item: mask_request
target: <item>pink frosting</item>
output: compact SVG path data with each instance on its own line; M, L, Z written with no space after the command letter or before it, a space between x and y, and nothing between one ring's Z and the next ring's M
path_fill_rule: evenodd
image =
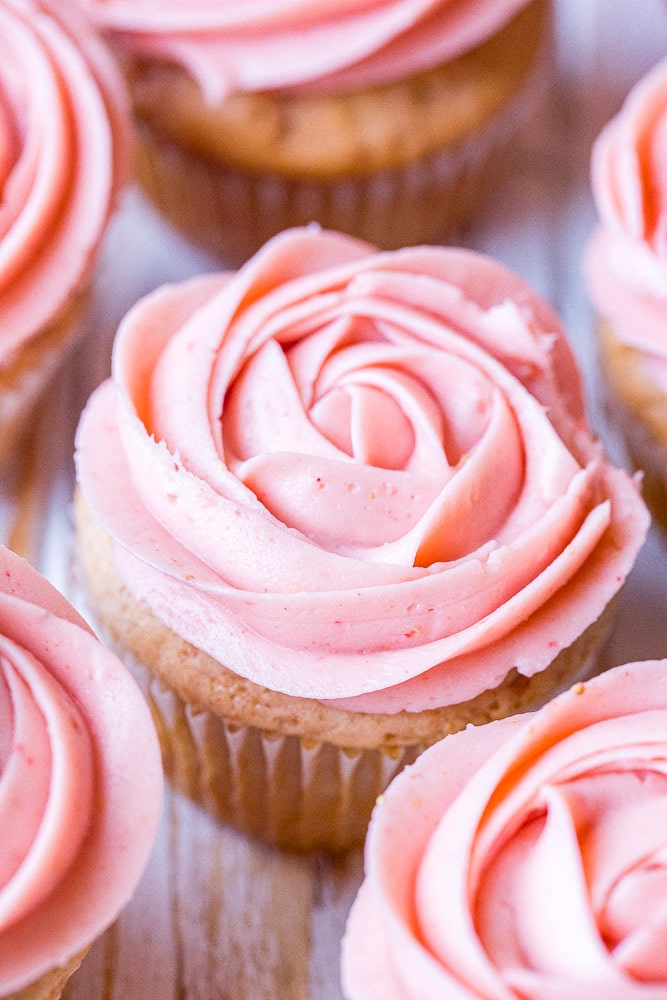
M416 710L460 702L498 684L514 665L528 676L544 668L597 618L622 583L647 532L647 515L633 479L607 464L585 426L579 376L556 316L527 286L497 263L468 251L420 247L384 254L350 238L311 227L277 236L235 275L210 276L160 290L135 306L121 326L114 346L113 377L89 401L77 435L78 481L95 516L115 541L116 568L129 589L172 629L241 675L275 690L368 711Z
M0 996L11 994L73 957L110 925L133 892L152 848L161 806L162 778L158 744L148 709L138 689L118 660L101 646L71 606L25 562L7 550L0 549Z
M123 88L104 48L58 0L0 0L0 363L10 363L17 349L55 318L86 281L96 249L122 181L128 173L129 119Z
M257 0L241 3L236 0L201 0L186 4L176 0L76 0L89 16L128 50L140 56L174 61L186 68L213 102L228 92L303 87L337 90L373 86L408 76L461 55L500 29L529 0L355 0Z
M667 659L619 667L563 695L538 712L455 734L428 750L393 782L376 807L366 842L366 877L351 913L343 943L343 983L348 1000L589 1000L593 997L638 1000L667 996Z
M592 159L592 188L601 221L589 245L586 262L588 286L597 311L612 321L616 335L627 344L647 353L659 378L667 381L667 338L665 321L667 316L667 63L665 59L633 88L620 112L604 129L594 144Z

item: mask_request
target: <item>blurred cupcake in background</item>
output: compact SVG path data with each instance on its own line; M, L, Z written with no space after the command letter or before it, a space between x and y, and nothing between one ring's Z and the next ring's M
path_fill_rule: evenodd
M384 0L377 2L270 0L240 4L231 0L201 0L185 5L174 0L76 0L120 53L130 87L140 134L140 177L155 203L187 235L231 263L241 263L274 234L290 226L316 221L388 248L442 240L455 234L483 198L496 166L494 155L506 145L537 102L550 36L550 0Z
M162 777L158 745L153 723L141 693L122 664L100 644L71 605L23 560L5 548L0 548L0 994L6 1000L55 1000L95 939L114 921L135 890L153 846L162 802Z
M603 129L592 150L592 188L600 222L589 244L585 264L589 293L598 316L597 337L610 419L620 429L633 464L644 471L644 494L657 521L667 530L667 60L660 63L633 88L617 116Z
M56 369L77 331L79 316L102 236L121 189L129 174L130 120L125 88L110 56L75 11L53 0L0 0L0 459L6 457L14 447L37 399Z

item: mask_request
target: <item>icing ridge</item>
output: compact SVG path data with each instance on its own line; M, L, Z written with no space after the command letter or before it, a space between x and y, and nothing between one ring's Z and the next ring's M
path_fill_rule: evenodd
M665 180L667 164L667 60L663 60L633 87L620 111L604 128L594 144L591 162L591 185L599 216L599 224L589 244L586 260L586 274L590 294L598 313L612 320L616 335L625 343L651 355L663 371L667 373L667 339L664 333L665 304L667 300L667 214L665 210Z
M200 0L185 7L176 0L157 3L150 0L77 0L99 27L111 33L126 50L141 57L163 59L181 64L198 82L212 103L231 90L249 91L305 87L336 91L375 86L409 76L452 59L475 47L503 26L528 0L367 0L353 4L343 0L281 0L275 3L262 0L241 5L231 0Z
M580 378L557 316L525 284L497 263L468 251L423 246L385 254L350 238L312 227L280 234L235 275L212 275L160 290L133 307L121 326L113 350L113 377L92 396L77 433L77 474L86 502L115 543L115 564L122 580L167 626L238 673L271 689L371 712L415 711L464 701L499 683L514 666L528 676L544 668L600 615L625 578L646 533L648 518L634 481L608 464L586 426ZM121 494L109 484L127 482Z
M0 939L0 995L12 994L75 956L113 921L135 888L152 846L161 806L161 766L157 741L148 710L132 679L114 656L102 647L73 608L26 563L4 548L0 553Z
M342 947L342 978L348 1000L428 1000L448 996L492 1000L566 1000L608 995L625 1000L661 995L667 982L664 942L666 764L667 660L623 665L575 687L536 713L503 720L446 737L400 774L377 804L366 841L365 879L351 912Z
M0 5L0 267L0 361L10 361L21 346L54 320L82 287L92 265L92 256L129 170L129 112L124 89L107 52L80 19L51 0L1 0Z

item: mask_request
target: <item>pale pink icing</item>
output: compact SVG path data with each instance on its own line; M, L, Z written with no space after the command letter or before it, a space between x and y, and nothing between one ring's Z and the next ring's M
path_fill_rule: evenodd
M17 350L59 315L88 277L96 250L118 193L129 172L129 115L123 87L106 51L88 29L56 0L0 0L0 364L10 365Z
M108 927L133 892L152 847L160 811L162 782L159 748L147 705L127 672L111 653L103 648L71 606L26 563L6 549L0 549L0 898L0 996L11 994L72 958Z
M277 88L319 88L331 91L378 85L439 65L473 48L501 28L529 0L356 0L257 0L241 3L236 0L201 0L185 5L177 0L76 0L96 24L114 36L131 53L151 59L167 59L182 65L199 83L212 102L231 90L253 91Z
M498 684L514 665L528 676L544 668L598 616L621 585L647 530L647 515L633 480L607 464L585 425L579 377L557 317L521 280L487 258L461 250L423 247L383 254L349 238L312 227L278 235L235 275L210 276L158 291L134 307L121 326L114 348L113 377L91 398L76 438L79 482L95 516L115 540L116 569L130 590L174 630L238 673L272 689L368 711L416 710L460 702Z
M667 376L667 335L665 331L667 312L667 63L665 59L633 88L619 113L603 130L594 144L592 158L592 189L601 221L588 247L586 269L589 290L597 311L612 321L616 334L622 341L651 355L651 367L660 372L663 382Z
M394 781L375 808L366 843L365 879L351 913L342 947L343 990L350 1000L589 1000L593 997L638 1000L667 996L667 660L621 666L565 693L538 713L465 730L430 748Z

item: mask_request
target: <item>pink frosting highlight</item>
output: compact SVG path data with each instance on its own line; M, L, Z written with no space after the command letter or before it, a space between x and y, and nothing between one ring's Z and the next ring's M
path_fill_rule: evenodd
M352 5L348 0L262 0L240 4L234 0L200 0L186 5L174 0L76 0L94 22L115 37L127 51L145 58L173 61L187 69L213 103L227 92L308 87L333 91L377 85L406 77L450 60L475 47L501 28L528 0L360 0Z
M621 666L565 693L537 713L462 731L429 749L394 781L375 808L366 843L366 876L351 913L343 943L342 962L344 990L349 1000L583 1000L606 996L627 1000L663 996L667 988L665 888L667 881L667 660Z
M122 84L100 42L61 4L47 0L0 0L0 330L0 362L9 363L17 349L57 317L88 277L96 250L120 188L129 173L129 114Z
M116 658L101 646L72 607L25 562L3 548L0 555L0 841L0 996L12 994L77 954L109 926L133 892L152 848L161 807L162 780L159 749L149 712L137 687Z
M661 380L667 381L667 337L665 333L667 306L667 65L666 60L659 64L634 87L618 115L604 128L593 147L592 162L592 188L600 219L600 223L588 247L586 269L589 291L597 311L612 321L616 336L629 345L647 353Z
M113 377L89 401L76 438L80 488L96 517L115 542L116 567L125 584L172 629L238 673L272 689L375 713L456 704L498 684L514 666L529 675L544 668L597 618L621 585L647 530L648 519L633 479L608 465L585 426L579 374L555 314L519 279L486 257L451 248L416 248L384 254L352 239L313 227L280 234L235 275L210 276L160 290L137 305L123 322L114 346Z

